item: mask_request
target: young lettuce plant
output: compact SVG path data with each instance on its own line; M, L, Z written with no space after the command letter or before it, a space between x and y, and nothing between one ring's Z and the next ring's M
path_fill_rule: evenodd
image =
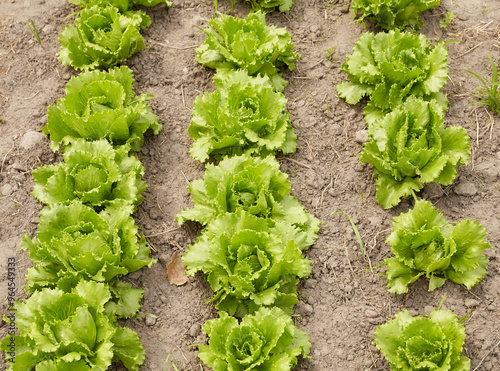
M203 326L203 332L209 336L209 345L203 344L199 346L199 357L204 363L215 371L236 370L270 370L289 371L296 365L298 356L308 357L311 345L306 334L301 330L296 328L292 321L291 317L276 307L271 309L267 308L262 308L252 315L245 316L241 322L223 312L219 312L219 318L207 321Z
M441 0L353 0L352 4L351 11L355 12L355 16L358 16L358 24L367 19L382 29L387 30L397 29L402 30L409 26L416 30L420 29L424 23L419 17L420 14L436 7L440 4Z
M135 52L146 48L143 37L139 31L149 26L153 22L143 11L128 11L121 14L119 9L113 6L104 7L96 5L81 10L74 24L66 26L58 37L61 47L58 58L63 65L70 65L79 70L108 69L126 60Z
M48 165L40 167L31 172L35 181L33 195L44 204L63 203L68 203L78 198L83 204L99 209L118 200L123 203L129 203L136 207L143 201L141 193L148 188L145 182L140 179L144 174L144 168L140 161L134 156L129 155L130 146L125 145L114 148L109 142L103 139L95 142L87 142L82 139L78 139L73 142L71 146L64 148L64 161L56 165Z
M143 290L131 288L130 284L119 281L120 276L133 272L145 266L150 267L156 260L149 258L150 250L143 235L137 242L137 229L131 216L133 208L130 204L122 202L115 203L99 213L75 200L68 205L54 204L46 207L41 211L37 237L32 239L25 235L20 246L28 251L34 267L28 269L26 290L31 292L46 288L57 288L69 293L82 279L105 283L112 294L111 301L105 305L109 313L114 311L117 316L127 318L133 316L140 308Z
M57 289L44 289L35 293L28 299L21 303L16 302L14 306L16 312L15 325L20 331L21 335L10 335L2 340L0 348L8 352L12 346L16 350L11 365L13 371L30 370L44 371L83 370L105 371L115 361L121 361L129 371L137 371L145 358L145 352L136 333L128 328L122 328L115 323L114 316L108 316L103 305L111 299L110 291L101 283L82 280L70 293Z
M388 291L399 295L408 292L408 285L415 281L423 275L430 279L429 286L429 292L442 286L447 279L459 284L463 284L469 289L476 285L487 273L488 258L483 254L484 250L492 246L485 241L487 233L485 228L479 223L466 219L452 226L439 211L435 209L430 202L423 200L418 200L413 209L393 219L393 231L386 241L390 246L395 257L385 259L384 263L387 267L386 276L388 280Z
M196 242L188 248L182 259L187 268L186 275L194 275L197 271L202 270L215 293L212 301L216 301L216 308L229 313L231 316L242 317L255 312L262 306L280 308L290 316L293 312L293 306L298 303L296 288L298 277L307 277L311 271L311 262L303 257L295 236L300 240L302 232L288 223L280 222L277 227L268 219L262 219L240 209L235 213L227 213L210 222Z
M296 136L290 122L290 115L285 109L287 100L282 93L276 92L267 76L250 77L244 70L230 71L222 81L218 75L215 81L218 89L212 93L207 93L196 98L192 110L193 117L188 132L194 142L190 152L191 156L202 163L212 155L219 160L227 156L246 154L263 156L281 151L283 153L293 153L296 149Z
M377 187L376 196L378 203L387 209L400 203L402 197L411 197L415 191L421 190L425 184L433 182L445 185L451 184L457 176L456 167L466 164L470 153L469 138L465 129L458 126L452 126L445 129L444 124L442 107L434 100L428 102L418 98L410 97L398 107L381 119L369 125L368 130L370 141L364 144L364 148L360 155L360 161L372 164Z
M126 66L119 68L113 68L109 72L91 71L84 72L70 79L65 90L66 96L57 100L57 105L50 105L48 109L47 125L42 129L46 135L50 135L52 151L56 151L62 143L66 144L80 138L90 141L105 139L116 145L129 144L133 152L139 152L144 140L143 135L150 127L154 134L158 134L162 127L147 101L154 96L143 94L136 97L133 88L133 72Z
M294 4L294 0L245 0L252 8L252 10L256 11L260 10L264 12L271 12L278 8L280 12L285 12L289 11Z
M461 355L466 336L464 326L454 313L448 310L440 310L441 303L438 308L432 311L428 317L412 317L407 309L400 311L390 320L384 324L379 326L375 332L375 345L382 353L389 363L392 371L411 371L418 370L441 371L470 371L470 359Z
M365 96L369 98L369 102L364 110L365 120L369 125L397 107L409 96L421 97L427 100L435 99L442 105L443 109L447 109L447 98L439 91L445 84L448 76L447 63L447 51L443 43L439 43L432 49L425 35L419 35L397 30L386 33L375 34L367 32L362 35L357 42L353 52L342 65L342 70L348 74L350 81L345 81L337 85L338 95L350 104L356 104Z
M290 35L285 28L278 28L274 26L267 26L265 20L265 13L259 11L250 14L244 19L240 19L224 14L209 21L210 27L204 30L207 38L197 50L196 60L201 64L210 68L217 69L218 74L224 74L232 70L241 69L246 70L249 75L254 76L259 75L268 75L275 90L282 92L288 82L281 77L280 68L287 67L293 71L296 67L295 62L299 55L292 51L293 46Z
M155 6L159 4L164 4L168 6L172 6L174 4L166 0L68 0L69 2L78 6L81 8L88 8L97 5L103 7L109 6L113 6L119 9L121 13L129 11L132 7L137 6L143 6L150 7Z
M305 232L307 237L301 246L302 251L312 245L317 238L317 233L319 229L319 220L305 210L295 197L290 196L291 187L286 174L281 172L278 161L272 156L264 158L257 158L242 155L222 160L218 166L208 164L203 178L191 182L188 188L194 204L194 208L181 211L176 217L177 223L182 224L187 220L195 221L206 225L219 216L228 213L233 213L240 209L262 218L268 218L275 222L287 222Z

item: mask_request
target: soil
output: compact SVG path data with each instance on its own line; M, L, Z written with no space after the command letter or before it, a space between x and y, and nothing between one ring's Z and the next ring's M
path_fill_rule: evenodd
M443 0L440 6L424 15L423 33L433 40L449 40L449 80L444 90L451 103L445 122L465 127L470 135L472 153L469 164L460 168L456 181L450 186L428 185L420 196L431 200L450 221L456 222L466 218L477 220L489 230L488 242L494 247L485 252L490 259L487 276L472 291L450 282L433 292L427 292L428 283L424 278L411 285L407 295L388 294L385 278L378 275L384 268L368 269L378 265L391 254L385 239L390 231L392 218L411 209L412 203L406 201L391 210L385 210L376 203L371 168L358 163L363 131L362 103L352 107L338 98L334 85L347 78L339 68L365 28L354 21L347 0L299 0L287 14L274 13L267 16L268 23L287 28L292 36L296 51L302 54L297 70L283 74L291 82L285 90L298 139L298 148L295 154L279 158L282 170L288 174L295 196L323 222L318 240L306 254L314 263L312 276L299 285L300 300L294 316L297 326L306 331L312 344L311 358L299 362L296 370L389 370L389 365L372 343L374 329L405 307L414 315L429 313L447 292L443 309L450 309L460 317L468 313L464 354L472 359L472 370L500 370L500 263L497 250L500 240L499 188L500 156L500 120L490 115L482 105L471 105L478 81L463 70L472 70L489 79L491 75L488 52L496 62L500 57L500 4L493 0ZM146 351L146 361L140 370L173 370L173 363L180 370L207 370L197 356L197 344L208 340L201 332L202 323L216 315L213 305L205 302L213 293L200 274L181 286L168 285L165 266L174 252L182 253L197 237L201 227L192 223L179 228L174 219L179 210L192 207L186 184L203 175L204 167L187 154L192 142L187 132L192 104L196 96L215 89L211 81L214 72L196 63L194 49L206 38L201 30L215 13L211 0L178 1L170 8L160 6L144 9L153 19L152 26L143 31L149 49L137 53L125 63L136 73L135 92L155 94L151 103L164 128L158 136L148 135L139 156L146 168L145 176L149 189L135 216L136 222L149 241L159 263L128 276L125 280L146 289L141 312L157 315L122 322L138 333ZM26 272L31 263L26 253L20 249L21 234L35 235L41 206L30 193L34 184L29 172L38 166L60 162L61 156L50 151L48 139L39 134L46 121L47 107L63 96L66 82L78 72L69 67L63 67L55 57L59 49L58 34L76 8L64 0L2 0L0 10L0 201L0 311L7 313L7 263L9 256L16 259L17 299L29 297L22 289ZM347 216L336 211L349 214L361 235L365 251L363 255ZM447 12L454 12L455 18L445 31L438 24ZM245 17L250 8L238 3L233 15ZM40 45L26 24L32 20L40 33ZM219 10L228 13L232 9L220 0ZM7 335L7 326L2 322L0 339ZM7 367L0 361L0 370Z

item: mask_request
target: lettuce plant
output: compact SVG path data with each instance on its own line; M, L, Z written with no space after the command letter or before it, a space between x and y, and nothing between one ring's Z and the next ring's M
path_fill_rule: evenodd
M133 208L130 204L118 202L98 213L91 208L76 201L68 205L54 204L46 207L41 211L37 237L31 239L25 235L20 246L29 252L34 267L28 269L26 291L33 291L45 288L59 288L68 293L82 279L106 283L113 294L112 301L106 305L109 311L114 311L120 317L132 317L140 308L140 302L143 293L143 289L133 289L130 285L117 280L121 276L146 266L150 267L156 260L149 258L150 250L143 235L138 243L136 234L138 230L131 215Z
M66 87L66 96L58 100L56 105L49 106L48 111L47 124L43 129L44 133L50 135L52 149L56 151L62 143L68 143L78 138L82 138L90 141L94 140L105 139L116 145L128 143L133 151L139 151L143 143L143 135L149 127L153 130L154 134L158 134L162 127L157 116L153 114L150 105L146 102L154 96L143 94L136 97L133 88L133 73L128 67L112 68L109 72L88 71L71 78Z
M393 231L386 241L391 247L394 257L385 259L387 270L385 274L388 280L388 286L389 292L400 294L408 292L407 286L423 275L430 279L429 292L442 286L447 279L459 284L463 284L469 289L477 284L487 273L488 258L483 254L484 250L492 247L485 240L487 233L485 228L479 223L466 219L452 226L439 211L435 209L430 202L423 200L418 200L413 209L393 219Z
M231 316L243 317L258 310L262 306L275 306L292 315L294 305L298 302L296 288L298 277L307 277L311 271L311 262L303 257L298 244L294 239L295 234L300 236L301 232L288 223L281 222L278 228L269 220L256 217L243 210L233 213L227 213L210 222L196 242L188 248L182 259L187 268L186 275L194 275L197 271L202 270L215 293L216 309L228 312Z
M302 244L301 249L307 249L317 238L317 233L319 229L319 221L312 215L308 213L295 197L290 196L291 187L286 175L280 171L278 162L272 155L265 158L254 158L247 155L242 155L222 160L218 166L208 164L203 178L191 182L188 188L193 200L194 208L181 211L175 218L180 225L187 220L195 221L206 225L219 216L228 212L233 213L240 209L262 218L268 218L275 222L288 222L306 233L306 239Z
M172 3L166 0L68 0L69 2L78 6L82 8L87 8L96 5L103 7L110 5L118 8L121 12L125 12L130 10L134 6L144 6L151 7L160 4L165 4L168 6L172 6Z
M191 156L198 161L203 162L208 159L211 153L217 160L230 155L248 154L263 155L274 154L278 151L285 153L293 153L296 149L296 136L290 122L290 115L285 109L287 100L282 93L275 92L270 81L266 76L251 77L244 71L240 70L227 74L225 79L215 79L218 90L196 97L192 111L193 117L188 132L194 142L190 152Z
M290 10L294 3L294 0L245 0L252 8L252 10L260 10L266 12L271 12L278 8L280 12L286 12Z
M224 74L231 70L240 69L246 70L249 75L254 76L259 74L268 76L277 91L283 91L288 82L281 77L280 68L287 67L291 70L296 68L295 62L299 55L292 51L293 46L290 35L285 28L278 28L274 26L267 26L265 20L265 13L258 11L249 15L244 19L240 19L224 14L209 21L210 27L204 30L207 38L197 50L196 60L201 64L207 67L217 69L218 74Z
M348 74L350 81L345 81L337 85L338 94L350 104L356 104L365 96L369 98L369 102L365 110L365 120L369 124L400 105L409 96L421 97L427 99L434 98L446 107L447 101L443 94L438 91L445 85L448 76L447 63L447 51L443 43L439 43L432 49L425 35L394 30L387 33L381 33L375 34L367 32L362 35L357 42L353 52L342 66L342 70Z
M145 358L145 352L136 333L128 328L122 328L115 323L114 318L105 313L104 304L109 301L111 294L104 284L82 280L70 293L57 289L44 289L35 293L28 299L21 303L15 303L14 307L16 311L15 325L20 331L21 335L10 335L2 340L0 347L7 352L13 344L16 355L11 364L13 371L22 371L35 369L39 371L64 371L68 370L83 371L106 371L113 361L122 361L128 370L137 371Z
M358 23L362 23L365 18L374 23L379 27L385 30L399 29L402 30L409 26L417 30L422 27L423 22L419 17L420 14L427 10L435 8L440 4L441 0L353 0L351 10L355 12L358 17Z
M93 142L87 142L82 139L78 139L70 146L64 149L64 161L56 165L48 165L40 167L32 171L35 182L33 195L44 204L65 203L78 199L84 204L99 209L116 201L130 203L136 207L143 199L141 193L147 189L147 184L140 179L144 174L144 167L137 157L129 155L129 146L120 146L115 149L105 139Z
M295 327L290 316L285 314L278 308L262 308L254 314L245 316L241 322L223 312L219 312L219 318L207 321L203 326L203 332L209 336L209 345L202 344L199 348L199 358L215 371L236 370L266 370L287 371L292 369L297 363L297 356L308 357L311 346L306 334L301 330Z
M151 24L151 19L143 11L129 11L121 13L119 9L113 6L104 7L97 5L82 9L73 25L67 25L60 34L58 39L61 45L58 60L64 65L70 65L79 70L108 69L126 60L135 52L146 48L143 37L139 32Z
M418 370L441 371L470 371L470 359L460 355L465 341L465 326L459 322L456 315L450 311L436 309L431 312L428 318L419 316L413 318L408 311L404 310L396 314L394 318L377 328L375 332L375 344L389 362L392 371L411 371Z
M411 197L414 191L419 191L426 183L435 182L445 185L451 184L457 176L456 167L467 163L470 152L469 138L465 129L458 126L444 127L443 112L441 106L433 100L427 102L417 98L411 97L383 118L368 126L368 132L370 141L364 144L364 148L360 156L361 161L372 164L377 187L376 196L378 202L385 208L390 208L398 204L402 197Z

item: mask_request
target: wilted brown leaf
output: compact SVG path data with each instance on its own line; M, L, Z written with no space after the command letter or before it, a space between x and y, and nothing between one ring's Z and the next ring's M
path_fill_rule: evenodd
M184 284L189 280L185 274L186 267L183 264L181 259L177 257L178 253L179 252L175 252L171 258L171 261L166 265L167 271L167 275L169 284L174 284L179 286Z

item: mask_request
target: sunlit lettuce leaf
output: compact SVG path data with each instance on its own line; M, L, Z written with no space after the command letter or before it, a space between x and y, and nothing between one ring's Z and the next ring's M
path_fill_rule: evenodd
M359 38L352 53L342 65L342 70L348 74L350 81L345 81L337 85L338 95L350 104L356 104L365 96L369 98L371 107L368 109L368 113L381 115L395 109L409 96L425 98L433 98L441 102L447 102L439 91L445 84L448 76L447 63L447 51L443 43L437 44L433 49L425 35L397 31L383 32L376 34L366 32ZM373 119L369 117L367 121L372 123Z
M64 149L64 161L56 165L48 165L40 167L32 171L35 182L33 194L38 200L45 204L62 203L68 203L76 199L89 206L99 209L117 200L137 206L143 199L141 193L148 188L146 184L141 178L144 173L144 168L141 162L134 156L129 154L129 146L119 146L115 148L105 140L90 142L80 139L75 141L72 145Z
M143 94L136 97L133 87L133 72L126 66L119 68L114 68L107 72L94 71L84 72L70 79L65 90L66 96L57 100L57 104L49 106L48 110L47 125L42 129L44 133L50 135L52 149L56 151L62 143L68 143L78 138L82 138L89 141L105 139L116 145L129 144L132 151L139 152L144 140L143 135L150 127L154 134L158 134L162 127L147 101L154 96Z
M249 3L253 10L261 10L265 12L271 12L278 8L280 12L286 12L290 10L294 3L294 0L244 0Z
M188 247L182 259L189 276L200 270L204 272L208 281L215 293L216 308L238 317L243 317L258 310L262 306L280 308L289 314L293 314L293 306L298 303L296 288L299 278L307 277L311 271L311 262L303 257L298 244L293 238L299 232L290 224L281 223L281 228L275 228L272 221L254 216L241 209L234 213L227 213L210 222L196 242Z
M236 318L229 316L223 312L219 312L219 318L207 321L203 326L203 332L209 336L209 345L202 344L199 348L199 357L204 363L215 371L236 370L262 370L289 371L296 365L298 356L308 358L311 345L305 333L294 325L291 317L275 307L271 309L262 308L254 314L245 316L239 324Z
M137 371L144 361L145 353L136 333L129 329L119 327L114 318L106 313L105 304L112 297L105 284L82 280L69 293L58 289L45 289L36 292L21 303L15 302L16 317L14 322L21 334L13 336L16 350L11 369L15 371L36 369L46 371L83 370L106 371L114 360L123 360L128 370ZM2 350L8 351L12 336L7 336L0 344Z
M22 239L21 247L28 251L34 266L28 269L26 289L31 292L45 287L62 289L66 292L71 291L81 279L105 283L112 294L112 300L109 304L109 311L114 312L120 317L132 317L140 308L139 302L142 298L143 289L134 289L120 282L119 278L128 273L133 272L145 266L150 267L156 260L149 258L150 250L143 235L139 242L136 235L138 229L131 215L133 207L129 204L117 202L98 213L93 209L75 201L67 205L55 203L43 209L40 215L37 237L30 239L27 235Z
M419 17L420 14L436 7L440 4L441 0L352 0L351 11L355 12L355 16L359 16L357 22L360 23L365 19L369 20L382 29L387 30L398 29L403 30L408 26L417 30L422 27L423 22Z
M242 155L222 160L218 166L208 164L203 178L191 182L188 189L195 207L182 211L175 218L180 225L187 220L195 221L206 225L219 216L228 212L233 213L240 209L262 218L268 218L275 222L288 222L306 233L307 239L301 249L309 247L317 238L317 233L319 229L319 220L306 211L296 198L289 195L291 187L286 174L282 173L275 157L269 156L265 158L251 157L247 155Z
M368 133L370 141L364 144L364 148L360 155L360 161L372 164L377 188L376 199L385 208L390 208L398 204L402 198L412 197L412 192L419 191L427 183L435 182L445 185L451 184L457 175L456 167L466 164L470 153L469 138L465 129L458 126L444 128L443 112L440 105L434 100L426 101L414 97L410 97L396 109L381 119L368 126Z
M210 27L204 30L207 38L197 50L196 60L201 64L207 67L216 69L220 75L236 69L245 69L250 76L268 75L275 90L282 91L287 84L286 80L281 77L280 69L286 67L293 71L296 67L295 62L299 55L292 50L293 46L290 35L285 28L280 28L273 26L267 26L265 20L265 13L259 11L249 14L246 19L240 19L224 14L209 21Z
M192 111L193 117L188 132L194 142L190 152L191 156L200 162L204 162L211 155L218 159L228 156L243 154L262 155L274 154L278 151L285 153L295 152L296 146L296 136L290 122L290 115L285 108L287 100L282 93L275 92L270 81L266 76L251 77L243 70L229 72L221 81L218 75L215 81L218 88L216 91L199 96L195 100Z
M423 275L430 279L429 286L429 292L442 286L447 279L465 286L469 289L477 284L486 274L488 259L484 254L484 250L492 247L485 240L487 234L485 228L478 223L467 219L452 226L439 211L428 200L418 200L413 209L394 218L392 232L386 241L390 246L394 257L385 259L386 271L389 292L400 294L408 292L408 285Z
M470 371L470 359L460 355L465 341L465 326L459 322L457 316L450 311L436 309L431 312L428 318L419 316L413 318L407 310L403 310L395 315L393 319L384 324L379 326L375 332L375 345L382 353L390 364L391 370L396 371L430 370L437 371Z

